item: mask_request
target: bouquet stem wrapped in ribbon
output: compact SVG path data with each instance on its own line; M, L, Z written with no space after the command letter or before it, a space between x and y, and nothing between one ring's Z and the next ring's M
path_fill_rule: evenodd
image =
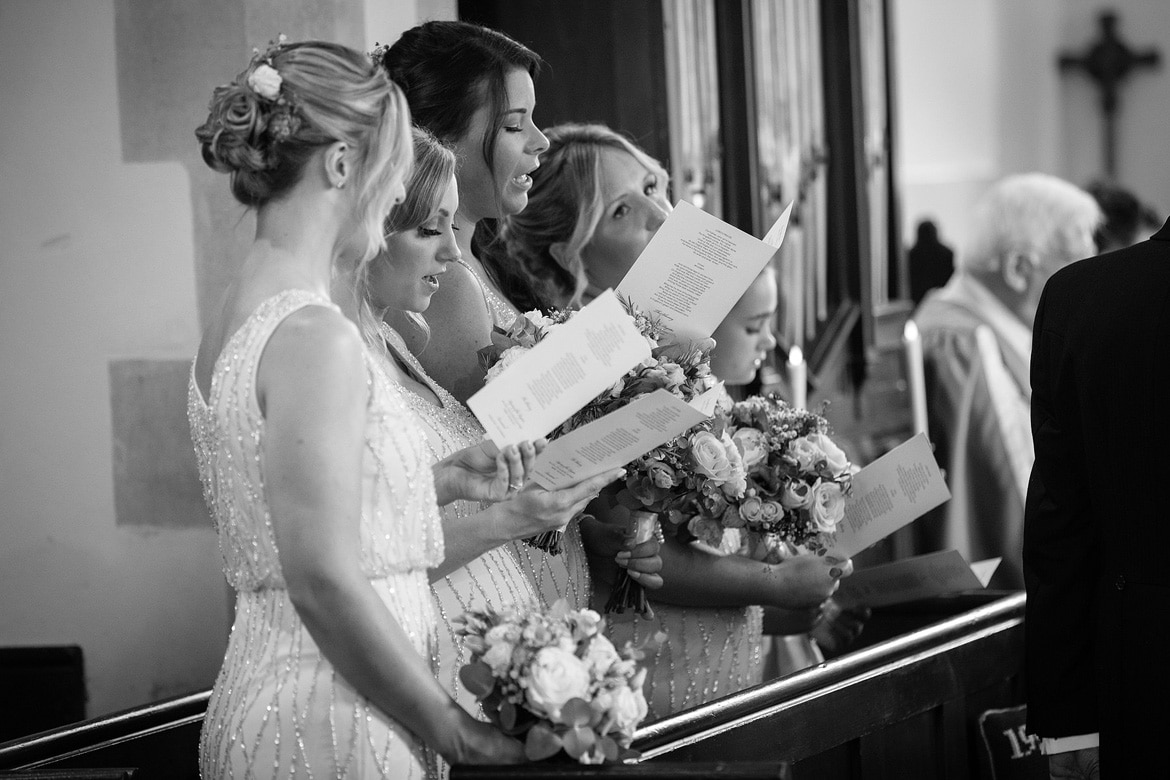
M623 569L619 573L611 594L605 606L605 613L622 613L627 609L632 609L639 615L647 619L652 618L654 613L646 597L645 591L642 585L629 576L629 572ZM630 513L629 525L634 539L634 544L640 544L653 538L660 532L658 514L651 512L636 510Z

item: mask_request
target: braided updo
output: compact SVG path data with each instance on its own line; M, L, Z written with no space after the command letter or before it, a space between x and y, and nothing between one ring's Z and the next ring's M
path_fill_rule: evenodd
M301 179L307 161L321 147L341 140L356 152L354 186L359 188L362 216L371 232L370 257L381 247L381 221L390 210L393 178L407 176L412 157L409 112L401 92L365 54L335 43L308 41L296 43L276 43L259 55L231 83L214 89L207 119L195 132L205 161L212 169L230 174L232 195L246 206L259 207L287 193Z

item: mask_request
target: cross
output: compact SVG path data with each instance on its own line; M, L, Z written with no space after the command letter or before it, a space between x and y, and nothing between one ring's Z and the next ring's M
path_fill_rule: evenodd
M1128 47L1117 34L1117 13L1106 10L1099 17L1101 36L1083 55L1062 54L1059 58L1059 65L1062 71L1077 69L1085 71L1101 90L1104 130L1105 172L1111 179L1115 174L1115 119L1118 108L1118 89L1134 69L1141 67L1156 67L1161 63L1158 50L1135 51Z

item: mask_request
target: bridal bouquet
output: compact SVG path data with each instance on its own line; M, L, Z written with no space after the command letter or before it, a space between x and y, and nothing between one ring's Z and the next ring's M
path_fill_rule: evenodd
M726 417L723 433L736 445L745 474L744 490L738 496L728 491L692 490L691 516L670 515L674 520L685 523L685 533L722 552L761 555L773 561L783 558L792 547L819 554L825 550L844 515L845 498L849 494L854 468L845 454L828 436L829 425L822 415L790 406L773 394L735 403Z
M718 382L710 373L710 342L699 344L663 343L671 331L653 314L639 310L627 299L619 296L620 301L651 348L651 357L632 369L549 434L548 439L554 439L621 408L643 395L664 389L688 402L715 386ZM513 362L574 315L574 310L552 310L548 314L535 310L520 315L507 331L496 329L492 335L493 344L480 350L479 357L489 383ZM547 532L525 541L552 554L559 554L561 532Z
M637 666L644 653L628 646L620 653L602 633L603 619L591 609L571 610L562 599L545 611L518 608L470 610L455 620L473 659L459 671L463 685L477 697L489 719L506 733L523 739L527 758L536 761L564 753L583 764L598 764L635 758L639 755L629 747L636 727L648 712L642 688L646 672Z

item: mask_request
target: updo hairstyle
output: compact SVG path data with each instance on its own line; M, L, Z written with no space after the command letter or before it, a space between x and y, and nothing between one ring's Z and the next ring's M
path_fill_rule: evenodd
M349 183L357 189L359 216L371 235L366 257L372 257L380 247L382 222L391 205L393 178L408 174L411 157L409 111L402 93L366 55L339 44L319 41L288 43L281 41L255 56L249 66L230 83L214 89L207 119L196 131L205 162L215 170L231 174L231 192L243 205L258 208L283 196L300 181L307 162L319 148L341 140L354 151L354 177Z
M541 156L541 166L531 174L533 180L526 209L503 220L499 236L506 254L520 263L530 276L538 305L543 308L579 305L588 284L581 253L591 240L604 212L601 190L601 155L607 149L629 154L649 172L657 173L665 182L669 176L658 162L624 136L604 125L567 123L544 129L550 145ZM552 255L551 246L559 242L564 244L559 259Z
M490 108L489 130L482 142L482 153L489 170L493 170L495 140L503 125L507 108L507 75L515 69L524 69L535 81L543 61L536 53L506 35L479 25L456 21L430 21L407 30L393 45L377 47L374 58L405 94L415 124L428 130L445 143L452 144L467 133L474 113L485 104Z
M490 112L488 127L481 144L482 157L495 184L495 142L503 127L508 106L507 75L519 68L536 80L543 62L535 52L504 34L476 24L456 21L429 21L408 30L392 45L378 47L373 55L390 77L405 93L415 123L429 130L444 143L453 144L467 135L475 112L486 106ZM512 302L523 308L531 308L532 291L529 280L521 267L495 246L495 220L486 219L474 226L472 250L481 261L489 277Z

